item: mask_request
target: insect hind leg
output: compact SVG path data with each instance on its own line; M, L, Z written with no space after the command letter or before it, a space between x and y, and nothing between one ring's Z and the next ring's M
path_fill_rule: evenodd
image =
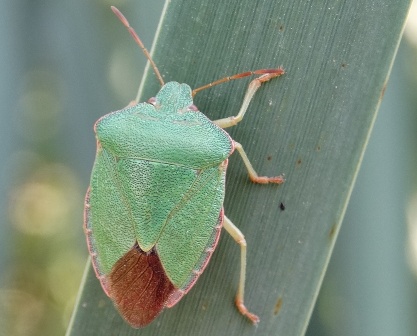
M240 277L238 289L237 294L235 299L235 303L240 313L248 318L252 323L256 325L259 321L259 317L249 311L246 307L244 303L244 293L246 274L246 248L247 244L243 234L225 215L223 225L225 229L240 246L241 248L241 262Z

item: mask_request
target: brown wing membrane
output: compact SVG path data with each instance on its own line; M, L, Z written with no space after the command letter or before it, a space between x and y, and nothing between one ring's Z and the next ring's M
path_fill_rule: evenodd
M142 327L150 323L162 310L171 293L176 290L165 274L157 254L152 251L148 253L144 252L136 245L117 262L108 276L109 282L109 294L118 310L127 322L135 328Z

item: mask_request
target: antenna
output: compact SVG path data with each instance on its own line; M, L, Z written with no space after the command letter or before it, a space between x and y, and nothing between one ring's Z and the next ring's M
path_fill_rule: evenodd
M208 84L193 90L192 92L192 96L194 97L196 93L197 93L205 89L210 88L216 85L224 83L230 81L257 74L268 76L268 80L272 78L280 76L285 73L284 69L281 67L273 69L262 69L240 73L232 76L225 77L216 81L212 82Z
M111 7L111 8L114 13L120 20L127 29L136 42L142 50L146 57L149 61L158 79L162 86L165 84L163 79L156 65L152 59L150 54L140 39L138 35L135 31L130 25L128 21L125 17L116 7L112 6Z

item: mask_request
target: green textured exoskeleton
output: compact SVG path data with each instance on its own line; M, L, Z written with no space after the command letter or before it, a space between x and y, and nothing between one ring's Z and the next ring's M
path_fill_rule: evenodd
M192 91L188 85L170 82L164 85L156 96L145 103L140 103L106 115L97 121L94 128L97 140L97 154L85 203L85 230L94 268L105 292L114 302L123 317L134 327L144 326L152 321L163 308L175 305L191 288L206 266L217 244L222 226L241 244L242 254L241 279L236 300L239 310L254 322L258 323L258 317L247 310L243 302L246 259L246 245L243 235L223 214L223 204L225 189L225 175L229 157L236 148L242 156L252 180L259 183L283 183L283 177L259 177L251 166L240 144L232 140L223 128L234 125L241 120L252 97L261 83L284 73L282 68L242 73L211 84L215 84L255 73L264 75L252 81L239 114L235 117L211 121L193 105L193 95L202 88ZM119 11L113 7L114 11L134 35L135 39L140 40Z

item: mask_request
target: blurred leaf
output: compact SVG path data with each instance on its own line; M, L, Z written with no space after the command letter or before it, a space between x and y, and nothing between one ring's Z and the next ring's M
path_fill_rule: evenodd
M253 185L248 181L244 167L238 155L232 156L229 167L225 206L225 213L245 234L248 245L248 270L246 286L246 305L261 317L261 321L257 329L238 313L233 304L239 273L239 247L224 233L208 268L191 292L174 308L165 310L154 323L142 330L136 331L123 322L103 292L90 267L67 335L102 335L110 333L120 335L253 335L303 335L305 331L343 216L385 86L401 34L410 0L392 2L387 0L318 2L306 1L250 1L177 0L168 2L154 48L154 59L166 81L175 80L197 87L222 77L247 70L283 65L288 74L264 85L254 99L244 120L229 131L232 137L242 143L257 171L264 176L285 172L287 180L282 187ZM212 119L237 114L249 79L243 79L207 90L197 95L194 103ZM148 71L141 96L143 101L156 94L160 87L152 71ZM135 19L127 16L134 27ZM281 201L286 206L284 211L280 206Z

